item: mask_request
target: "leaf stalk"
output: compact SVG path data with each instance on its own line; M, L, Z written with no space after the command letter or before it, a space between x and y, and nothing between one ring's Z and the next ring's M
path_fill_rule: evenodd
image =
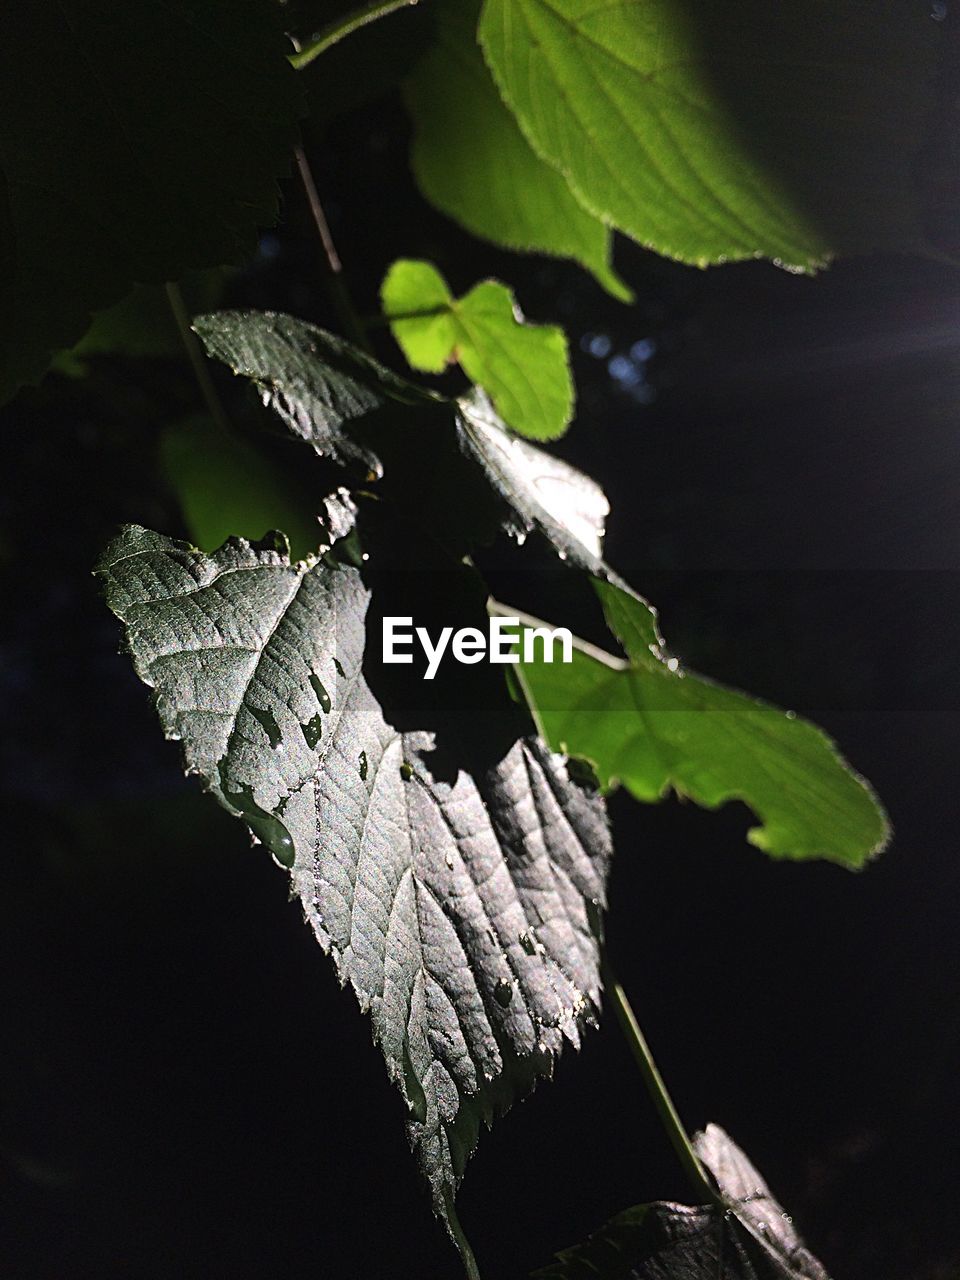
M360 348L372 355L372 349L364 327L345 283L342 262L337 251L319 195L310 165L302 145L298 144L294 150L295 159L312 217L321 240L328 267L327 279L330 296L346 335Z
M693 1188L709 1203L724 1207L723 1199L708 1177L702 1164L696 1154L659 1070L624 989L617 979L608 962L604 960L602 966L604 984L610 996L618 1022L636 1061L651 1099L679 1160Z
M366 6L331 22L300 49L287 57L294 69L301 70L308 66L325 51L353 32L399 9L416 5L419 0L376 0Z

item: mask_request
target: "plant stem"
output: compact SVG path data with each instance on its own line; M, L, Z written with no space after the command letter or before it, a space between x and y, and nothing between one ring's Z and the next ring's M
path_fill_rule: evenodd
M466 1280L481 1280L479 1268L474 1254L461 1225L456 1210L452 1194L446 1194L445 1199L447 1220L463 1262Z
M336 249L308 160L302 146L298 144L293 152L314 222L322 243L328 267L327 278L331 298L347 336L368 353L372 353L368 338L345 284L342 262Z
M723 1201L717 1190L711 1182L694 1150L654 1059L625 992L605 959L602 966L605 985L610 995L619 1024L637 1062L655 1108L692 1186L710 1203L722 1205Z
M368 24L399 9L417 4L419 0L374 0L365 7L332 22L315 36L309 43L289 56L289 61L295 69L300 70L312 63L319 55L348 35Z
M196 336L191 327L188 313L179 283L167 281L165 290L180 336L203 399L214 422L223 432L229 433L229 424L210 372L206 357Z

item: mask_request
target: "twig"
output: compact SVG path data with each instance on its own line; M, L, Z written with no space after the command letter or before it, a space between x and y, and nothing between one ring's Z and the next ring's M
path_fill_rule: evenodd
M331 23L320 32L307 44L289 56L290 63L297 71L305 68L326 50L353 32L399 9L416 5L419 0L374 0L374 2L361 9L340 18Z
M372 351L367 335L347 289L344 279L342 262L336 249L316 186L311 169L302 145L297 145L294 152L297 166L314 222L321 240L329 269L326 275L331 298L347 336L368 353Z

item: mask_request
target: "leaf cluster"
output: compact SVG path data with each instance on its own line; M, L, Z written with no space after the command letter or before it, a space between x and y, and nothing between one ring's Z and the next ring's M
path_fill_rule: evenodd
M850 866L862 865L885 837L885 820L870 792L814 728L680 671L663 650L651 611L602 560L605 496L590 479L507 430L481 391L454 401L405 381L333 335L285 315L229 312L201 318L195 326L208 350L252 382L294 435L340 468L344 482L317 505L320 526L312 553L295 561L282 534L256 545L234 537L213 553L131 526L106 550L99 571L141 679L153 689L164 732L182 744L186 766L288 871L314 933L371 1018L377 1042L407 1106L409 1136L438 1213L472 1266L453 1200L480 1128L551 1069L565 1041L576 1045L599 1011L601 919L611 847L597 779L569 756L587 757L605 786L620 777L640 799L657 799L670 786L711 807L736 794L754 806L766 824L754 842L781 856L829 856ZM556 679L555 668L524 663L520 677L528 700L517 702L493 666L454 668L434 686L415 668L388 669L379 661L379 621L401 612L429 628L482 622L489 603L483 581L464 556L500 532L539 539L574 571L590 575L628 656L620 665L581 649L570 679ZM551 754L535 723L564 754Z

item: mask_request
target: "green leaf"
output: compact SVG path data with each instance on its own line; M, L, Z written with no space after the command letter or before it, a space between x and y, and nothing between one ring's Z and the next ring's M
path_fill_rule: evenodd
M562 1252L552 1265L534 1273L538 1280L702 1280L829 1280L823 1266L803 1245L789 1216L772 1196L766 1183L743 1152L719 1126L712 1124L694 1139L694 1148L719 1189L723 1204L696 1207L663 1201L637 1206L619 1214L579 1245Z
M402 259L393 263L381 287L383 308L394 336L412 366L424 372L441 373L448 363L458 362L469 378L487 392L496 410L505 423L519 433L533 439L550 440L562 435L572 417L574 394L565 335L558 326L526 324L508 287L491 279L478 284L460 299L455 299L437 269L427 262Z
M170 0L162 5L117 5L101 0L23 6L0 42L0 81L5 89L0 120L0 265L4 280L0 330L0 399L42 373L54 350L72 345L89 326L91 312L113 305L137 282L177 280L189 269L242 261L254 246L257 227L274 222L278 205L277 178L286 172L303 94L289 63L280 10L268 0Z
M460 1242L452 1201L480 1127L552 1068L565 1040L577 1045L583 1027L594 1021L599 999L598 924L610 852L603 806L596 793L582 789L520 719L490 667L456 668L481 685L471 715L447 708L446 719L424 708L432 686L415 677L406 702L384 682L387 669L366 647L367 614L379 606L363 574L329 555L293 565L283 548L232 540L212 555L141 528L130 527L109 547L99 567L109 606L125 624L127 644L140 678L153 689L164 733L182 744L185 764L230 812L240 816L290 873L311 928L370 1017L390 1074L406 1100L410 1137L437 1210ZM348 532L352 508L345 498L326 503L331 543ZM466 569L453 567L445 579L455 591L465 582L479 612L484 591ZM385 590L396 580L395 562L384 566Z
M750 0L732 7L717 0L652 0L591 5L579 0L486 0L480 24L480 40L500 90L536 152L563 174L583 205L649 248L698 265L762 255L803 270L822 264L831 254L883 247L917 249L927 244L928 206L957 185L956 156L950 174L926 175L930 135L938 128L937 83L941 60L951 75L949 33L920 6L815 0L802 5Z
M747 835L750 842L774 857L823 858L857 869L886 845L890 833L886 817L871 789L843 760L825 733L803 719L687 672L664 653L652 610L641 599L613 584L596 583L609 626L625 647L626 661L584 646L575 650L572 665L522 664L522 677L550 745L589 759L605 787L620 781L638 801L659 801L670 789L710 809L737 798L749 806L762 823Z
M418 185L427 199L473 234L515 250L541 252L579 261L616 298L629 302L633 296L610 267L611 235L609 228L580 205L561 175L539 158L504 105L486 67L476 41L476 6L459 3L443 5L437 17L438 43L419 64L406 83L406 99L414 124L411 162Z
M370 484L384 478L392 500L411 521L428 520L433 533L470 546L489 541L501 528L521 541L535 530L544 536L563 560L605 577L601 548L608 503L600 487L587 476L508 432L481 392L453 401L404 381L342 340L309 323L276 313L225 312L196 319L194 326L209 352L255 382L263 399L299 438L306 440L320 455L351 466L360 461Z
M283 528L295 559L305 557L315 551L321 540L321 530L313 514L315 502L308 507L300 494L293 492L287 477L256 447L232 433L225 431L206 416L196 416L166 427L160 439L161 464L180 501L187 530L201 550L213 551L233 535L253 540L264 537L270 531Z

